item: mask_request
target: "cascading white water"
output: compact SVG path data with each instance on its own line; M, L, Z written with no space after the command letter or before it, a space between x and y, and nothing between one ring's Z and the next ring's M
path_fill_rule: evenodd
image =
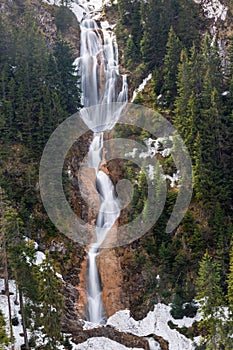
M110 30L107 22L101 22L101 29L93 18L89 7L87 5L85 13L80 24L81 34L81 44L80 57L77 62L81 77L82 99L82 104L86 107L99 105L99 109L98 113L92 114L91 110L84 109L80 112L86 124L94 131L94 136L88 152L88 167L96 169L96 186L100 199L100 207L96 222L95 232L96 236L94 242L89 246L88 261L88 286L87 290L88 308L88 315L89 321L96 323L103 323L104 319L104 309L101 295L102 291L100 278L96 262L96 258L99 253L99 249L111 228L114 224L120 213L118 202L114 192L114 187L108 175L99 169L100 164L102 160L103 136L103 132L112 128L118 119L123 105L127 102L128 96L128 89L126 76L120 76L118 68L118 51L115 37ZM110 105L115 102L121 102L120 106L116 108ZM122 89L118 92L119 79L122 79Z

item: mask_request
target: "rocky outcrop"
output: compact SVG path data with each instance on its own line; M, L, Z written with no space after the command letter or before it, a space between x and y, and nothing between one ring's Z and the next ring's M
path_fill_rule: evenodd
M77 344L83 343L90 338L95 337L104 337L115 341L127 347L132 348L141 348L146 350L150 350L148 341L145 337L141 337L131 334L118 331L110 326L101 327L88 330L84 330L81 328L77 330L77 329L73 331L73 336L72 341ZM160 337L155 335L150 335L159 343L162 350L169 350L169 346L167 341Z
M78 293L77 297L75 301L75 306L76 312L79 318L82 319L86 319L87 313L87 277L86 279L87 271L87 251L85 250L86 255L85 256L83 261L81 264L79 275L79 283L76 287Z
M137 336L117 331L111 327L107 326L108 327L102 327L89 330L84 330L75 334L74 332L73 336L72 341L77 344L85 342L88 339L92 337L105 337L115 341L130 348L141 348L147 350L149 350L149 346L148 342L145 338L141 338Z
M63 323L63 331L68 332L72 329L80 326L80 318L82 318L81 311L81 307L79 313L77 310L77 300L79 300L81 294L81 290L76 287L79 286L81 282L81 276L82 266L85 260L85 252L84 247L81 247L77 244L73 244L72 251L69 257L69 261L65 263L63 274L64 282L64 306Z

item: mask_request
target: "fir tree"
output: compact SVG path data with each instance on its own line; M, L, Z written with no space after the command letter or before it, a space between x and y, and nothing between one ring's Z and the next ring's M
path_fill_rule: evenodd
M79 77L75 67L73 63L74 62L74 58L73 54L72 49L69 44L62 40L58 40L55 47L54 51L54 55L58 72L57 81L58 92L62 107L68 116L76 112L81 106L80 94L79 81Z
M61 340L61 328L62 306L63 302L62 293L62 284L60 280L57 276L47 254L46 258L41 265L41 271L42 271L39 275L39 286L41 306L40 313L41 311L41 318L40 318L42 329L46 343L45 349L52 350L57 350L57 342Z
M219 349L224 339L222 324L223 313L224 297L220 284L221 280L220 273L220 269L219 265L215 262L213 260L209 254L205 253L201 262L197 280L197 299L201 305L200 309L203 315L203 319L201 323L205 328L207 332L206 341L206 348L210 350L210 349L215 350Z
M6 349L6 348L9 344L9 340L6 330L6 323L1 310L0 311L0 349Z
M176 80L178 71L178 64L180 60L180 54L182 46L182 45L179 39L174 31L172 27L171 27L169 32L168 39L166 46L166 52L164 62L164 84L163 88L165 91L165 98L168 105L169 106L173 104L175 96L176 96L177 92Z

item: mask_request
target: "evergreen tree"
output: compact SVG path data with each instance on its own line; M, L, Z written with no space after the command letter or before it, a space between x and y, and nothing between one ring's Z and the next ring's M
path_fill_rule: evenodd
M9 344L9 340L6 330L6 323L1 310L0 311L0 349L4 350Z
M201 306L200 310L203 316L201 323L205 328L207 332L206 341L206 349L216 350L221 348L221 344L225 341L223 332L222 321L224 315L222 306L224 305L224 296L220 284L221 280L220 275L220 269L219 265L215 262L213 260L209 254L205 253L201 262L197 280L197 299Z
M67 112L67 116L68 116L76 112L81 106L80 94L79 81L79 77L75 67L73 63L74 61L74 56L71 48L69 44L62 40L58 40L55 47L54 51L54 55L58 72L57 81L58 96L59 96L63 110Z
M233 325L233 244L231 244L230 261L229 269L228 280L228 294L227 294L229 306L231 320Z
M155 66L161 66L164 55L164 49L166 44L167 38L167 34L169 30L170 24L168 28L166 28L168 25L168 21L164 19L164 12L166 8L169 13L169 4L166 4L165 8L161 0L157 1L150 0L141 3L141 21L143 30L143 34L140 45L141 53L144 62L145 62L149 69L151 69Z
M5 222L6 206L6 202L2 188L0 186L0 239L1 255L1 259L3 264L4 270L4 274L5 294L7 297L8 309L9 321L10 337L11 349L14 350L14 339L12 323L12 317L11 302L10 298L9 281L8 260L7 243L6 245L7 235Z
M177 92L176 80L178 71L178 64L180 60L180 54L182 46L182 45L179 39L173 29L173 27L171 27L169 32L168 39L166 46L166 52L164 62L164 84L163 88L165 91L165 99L168 105L168 106L172 106L173 103Z
M39 286L41 306L40 313L41 311L41 321L42 331L44 334L44 339L46 339L46 344L45 349L52 350L57 350L57 343L61 338L61 328L62 306L63 302L62 293L62 285L61 281L57 276L47 254L46 258L41 265L41 272L39 276Z
M184 48L181 52L181 62L178 66L177 84L178 90L178 95L175 101L175 112L174 123L179 133L182 137L187 146L189 146L193 143L189 140L192 133L193 121L188 114L187 111L188 106L191 106L191 108L195 108L195 97L192 92L191 75L191 69L187 52ZM192 101L189 99L192 98Z

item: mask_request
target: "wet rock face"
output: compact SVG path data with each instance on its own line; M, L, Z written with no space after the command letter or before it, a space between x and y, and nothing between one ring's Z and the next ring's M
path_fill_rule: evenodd
M118 258L114 249L103 249L98 257L97 262L98 267L103 289L102 295L103 303L105 308L106 316L108 317L112 315L117 311L124 309L128 307L128 302L127 298L123 293L122 285L123 283L123 276L120 261Z
M87 251L85 250L86 255L85 255L84 259L81 264L79 275L79 282L77 286L76 285L76 289L78 292L77 299L76 297L75 304L76 314L78 315L79 319L86 319L87 313L87 277L86 279L87 273Z

